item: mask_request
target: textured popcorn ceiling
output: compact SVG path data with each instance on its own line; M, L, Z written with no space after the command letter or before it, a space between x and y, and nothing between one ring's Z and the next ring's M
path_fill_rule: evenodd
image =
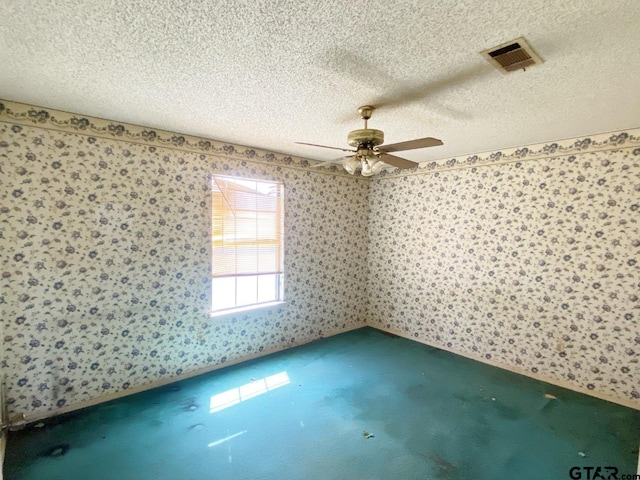
M387 144L431 135L444 140L445 146L403 153L406 158L423 161L640 126L640 3L636 0L509 1L499 0L366 1L362 0L196 2L123 0L49 1L3 0L0 4L0 98L55 108L317 159L334 159L340 152L295 145L299 141L345 147L347 131L362 127L355 108L366 103L378 105L369 127L384 130ZM524 71L502 76L478 52L523 35L546 63Z

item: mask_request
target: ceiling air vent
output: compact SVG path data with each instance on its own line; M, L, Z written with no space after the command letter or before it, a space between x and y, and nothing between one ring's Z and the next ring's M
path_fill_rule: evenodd
M542 63L540 57L536 54L523 37L522 37L486 50L481 53L492 65L504 74L509 73Z

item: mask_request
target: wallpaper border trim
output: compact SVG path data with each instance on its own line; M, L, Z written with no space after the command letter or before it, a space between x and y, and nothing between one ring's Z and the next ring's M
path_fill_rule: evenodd
M376 329L441 350L454 354L498 368L505 370L543 382L576 392L630 408L634 410L640 411L640 407L635 403L623 398L614 397L594 391L578 387L560 379L550 378L522 369L518 369L499 362L493 361L480 356L475 356L468 353L449 348L445 345L429 342L397 331L392 329L388 329L381 326L370 326Z
M202 154L215 155L258 163L308 171L311 166L322 162L304 158L228 143L202 137L156 129L48 108L0 99L0 120L25 126L34 126L46 129L120 140L143 145L160 147ZM565 156L575 154L626 148L640 148L640 127L620 131L608 132L541 143L473 154L458 158L448 158L422 163L412 170L385 169L377 176L365 179L373 180L475 167L534 160L544 158ZM338 164L314 170L323 174L349 176Z
M30 127L34 127L107 139L113 139L143 145L208 155L221 158L242 160L257 164L272 165L282 168L310 171L309 167L321 162L300 157L266 151L261 149L226 143L211 139L110 120L0 99L0 121ZM314 169L314 173L345 176L351 176L334 164L330 168Z
M376 180L422 174L471 168L536 160L550 158L556 158L587 153L627 149L634 149L640 152L640 128L596 134L585 137L577 137L518 147L506 148L501 150L482 152L458 158L451 158L422 163L416 168L409 170L402 170L396 169L392 171L387 170L383 171L376 177L371 177Z

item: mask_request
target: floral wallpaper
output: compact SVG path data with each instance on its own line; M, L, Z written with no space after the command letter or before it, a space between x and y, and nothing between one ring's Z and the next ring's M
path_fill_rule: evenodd
M63 113L0 101L0 314L2 321L2 372L7 378L9 411L36 418L137 387L289 347L364 325L366 306L357 291L343 291L342 284L366 284L365 251L368 211L368 181L334 171L308 170L307 161L246 148L156 132ZM210 318L209 179L211 172L282 181L285 188L285 307L227 318Z
M7 381L9 409L33 419L151 384L290 347L366 324L533 376L640 408L639 258L640 130L592 136L432 162L410 171L390 170L370 179L348 176L337 167L310 169L308 160L224 143L0 100L0 334L3 348L0 366ZM210 318L209 180L211 172L274 180L285 183L285 307L228 318Z
M392 174L375 178L370 187L371 218L369 222L370 250L376 253L368 256L369 292L375 292L369 311L369 324L376 327L533 376L640 408L640 145L637 133L604 134L600 139L571 140L546 150L522 149L470 157L487 164L479 168L472 162L444 162L404 174ZM534 160L519 161L517 151L541 152ZM597 144L608 148L596 152L587 148ZM565 150L574 154L553 155Z

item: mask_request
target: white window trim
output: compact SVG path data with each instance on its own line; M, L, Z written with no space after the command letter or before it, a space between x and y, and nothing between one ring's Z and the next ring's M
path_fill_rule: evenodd
M288 301L280 300L278 301L255 304L223 310L213 311L209 313L209 318L216 318L233 317L245 313L258 313L281 307L287 304Z

